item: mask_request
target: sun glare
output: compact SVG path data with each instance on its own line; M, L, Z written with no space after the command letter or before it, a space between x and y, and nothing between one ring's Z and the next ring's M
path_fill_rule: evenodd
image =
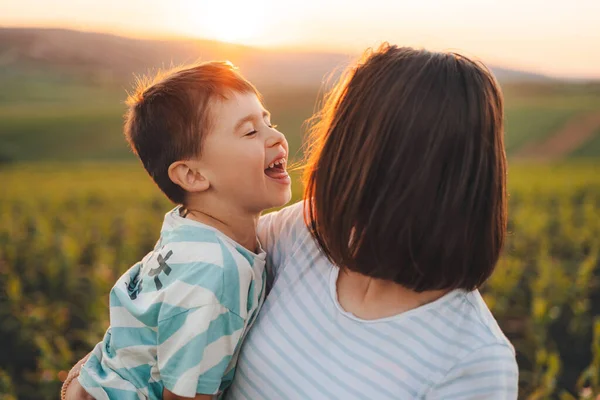
M191 26L187 29L191 34L226 42L245 44L259 44L269 21L269 10L264 1L222 1L202 1L195 4L193 8L194 15L187 15L191 20Z

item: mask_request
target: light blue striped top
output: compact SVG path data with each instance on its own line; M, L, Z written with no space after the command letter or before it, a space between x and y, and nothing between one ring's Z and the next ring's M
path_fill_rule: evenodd
M241 342L259 309L264 298L266 278L265 253L254 254L214 228L180 216L177 208L165 216L160 239L153 251L136 264L117 281L110 294L110 327L103 340L94 349L79 378L80 384L96 399L162 399L163 387L183 397L193 397L197 394L218 394L232 382Z
M267 261L272 287L259 316L243 345L234 382L226 394L229 400L252 399L445 399L486 399L517 399L518 373L514 349L502 332L478 292L453 291L434 302L390 318L366 321L345 312L338 303L336 293L337 270L320 252L303 222L302 207L300 203L263 217L259 227L259 237L268 254Z

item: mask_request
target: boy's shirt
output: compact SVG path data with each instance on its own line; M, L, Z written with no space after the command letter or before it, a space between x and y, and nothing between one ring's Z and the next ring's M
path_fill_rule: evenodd
M177 208L166 214L159 241L153 250L119 279L110 293L110 326L102 342L97 345L81 372L79 379L86 391L96 399L162 399L163 387L180 396L193 397L197 394L218 394L228 387L232 380L242 339L256 317L265 296L265 253L254 254L214 228L180 216Z

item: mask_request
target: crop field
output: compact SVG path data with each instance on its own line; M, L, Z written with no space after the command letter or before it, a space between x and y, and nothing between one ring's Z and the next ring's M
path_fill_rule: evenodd
M10 166L0 171L3 193L0 199L0 330L4 350L0 355L0 392L24 399L54 399L59 387L59 375L100 340L108 324L107 294L118 276L154 246L164 214L171 207L138 165L114 163L41 164ZM560 393L600 390L600 320L595 319L600 313L600 166L580 163L551 166L515 165L510 168L510 237L504 254L495 274L483 290L486 300L518 351L521 372L522 398L545 399ZM301 186L295 179L294 200L301 198Z

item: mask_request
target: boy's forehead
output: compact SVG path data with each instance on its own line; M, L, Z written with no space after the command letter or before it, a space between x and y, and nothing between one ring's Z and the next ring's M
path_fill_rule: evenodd
M242 118L253 113L261 113L265 110L262 103L256 94L251 92L243 93L237 92L227 93L226 98L217 98L212 102L211 107L213 116L219 118L235 118L237 117Z
M208 119L209 118L207 135L211 137L213 133L219 132L224 133L237 131L242 124L247 121L262 118L263 113L270 115L263 106L258 96L254 93L250 92L247 93L233 92L228 94L225 98L221 97L217 98L209 104L208 111Z

